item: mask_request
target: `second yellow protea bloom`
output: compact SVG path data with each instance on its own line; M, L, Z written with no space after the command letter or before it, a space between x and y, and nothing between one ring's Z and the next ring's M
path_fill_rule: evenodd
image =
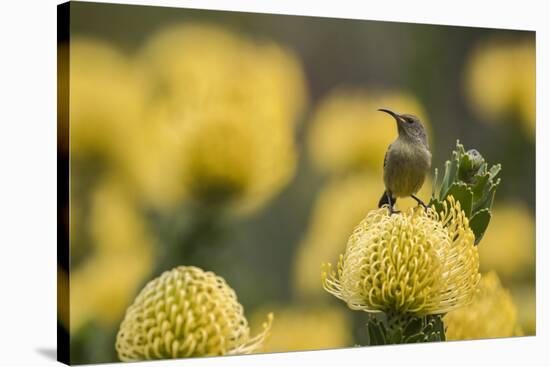
M345 253L340 256L337 272L329 270L323 273L323 285L328 292L345 301L351 309L373 312L393 312L423 315L445 313L470 303L474 297L480 276L478 253L474 243L474 236L459 202L450 197L439 214L432 209L415 208L397 215L389 215L386 207L370 211L362 222L357 226L349 239Z
M479 291L476 296L473 303L468 307L453 311L444 316L444 321L447 328L446 335L449 340L459 340L489 338L506 337L522 335L517 323L517 309L513 302L509 291L502 287L498 275L494 272L490 272L482 277L479 286Z
M273 316L269 313L268 320L263 326L263 331L255 337L250 337L250 330L241 305L238 301L234 290L228 286L224 279L211 272L206 272L196 267L180 266L149 282L128 309L117 336L116 347L119 358L123 361L138 361L142 360L224 355L233 354L245 354L257 351L261 348L270 329Z

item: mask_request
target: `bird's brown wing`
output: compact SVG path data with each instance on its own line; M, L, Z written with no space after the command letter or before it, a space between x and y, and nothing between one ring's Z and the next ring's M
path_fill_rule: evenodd
M385 168L387 163L388 153L390 149L392 144L391 143L388 147L388 149L386 151L384 158L383 167Z

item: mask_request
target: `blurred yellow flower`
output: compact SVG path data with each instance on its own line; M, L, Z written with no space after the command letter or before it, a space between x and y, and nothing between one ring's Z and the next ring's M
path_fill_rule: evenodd
M307 96L304 75L299 60L291 51L271 42L254 40L215 25L186 23L165 28L150 38L140 54L140 61L153 86L150 97L154 99L156 109L161 109L161 113L169 113L168 119L174 121L184 121L187 114L199 111L205 106L237 106L249 112L262 124L264 119L277 119L294 124L305 107Z
M177 182L178 177L175 169L177 152L171 142L174 138L169 134L173 131L163 131L150 121L150 117L147 113L147 91L151 88L133 60L108 43L93 38L77 38L71 41L70 54L70 144L73 157L94 161L91 166L108 169L110 175L117 174L119 182L124 182L127 190L147 203L162 206L178 203L182 193L181 182ZM82 167L82 161L71 163Z
M100 184L92 196L87 220L72 228L73 232L78 228L78 232L71 234L71 252L81 253L81 260L72 266L70 283L71 287L70 298L71 302L70 323L71 331L76 331L88 321L94 321L107 326L114 324L120 320L129 301L143 280L152 271L153 261L152 245L153 240L137 207L122 186L112 180L106 180ZM79 250L79 246L85 246L85 231L89 234L90 248ZM80 199L72 198L71 203ZM71 254L73 262L75 258ZM71 222L73 217L71 212Z
M504 280L521 279L534 277L535 269L535 223L533 213L523 202L508 202L506 203L497 203L493 209L491 223L484 237L479 245L480 262L481 270L485 272L495 270Z
M533 41L527 40L518 41L508 40L489 39L476 47L467 66L465 78L467 94L472 105L483 117L487 122L497 122L510 118L506 114L516 112L518 117L524 124L531 137L535 137L536 109L536 60L535 45Z
M135 126L124 142L125 152L121 166L117 172L117 179L126 185L127 190L146 204L159 209L172 209L180 205L185 198L185 191L181 179L181 149L177 142L177 132L165 125L157 124L152 118L147 120L140 126Z
M281 189L291 178L295 171L296 157L294 142L294 126L304 111L307 99L305 80L300 63L291 51L266 41L255 41L215 26L187 24L164 29L149 40L133 61L109 45L94 39L78 38L71 43L71 148L75 156L97 159L113 165L111 169L126 186L128 191L146 203L162 209L176 207L187 197L201 202L231 202L238 210L245 211L259 207Z
M518 313L518 323L524 335L536 335L536 287L534 286L534 282L520 282L511 287L510 288L514 303L517 307Z
M270 335L265 344L265 352L281 352L311 350L319 350L323 349L349 347L353 346L352 325L347 313L337 307L324 305L311 307L300 305L298 306L286 306L270 307L269 309L274 311L277 319L272 328ZM261 325L265 317L265 311L262 309L252 315L251 326Z
M261 349L271 327L272 314L268 314L268 320L263 326L263 331L255 337L250 337L250 330L241 305L233 289L228 286L224 279L211 272L206 272L199 268L188 266L180 266L164 273L151 281L146 285L129 308L117 334L116 347L119 358L123 361L137 361L153 359L193 357L251 353Z
M124 152L127 137L142 119L144 103L144 94L130 61L116 49L107 43L89 38L77 38L71 40L70 55L70 147L73 157L98 158L105 162L117 161Z
M319 194L313 210L308 229L298 248L293 268L294 276L293 284L299 296L307 299L317 296L327 296L322 287L319 278L319 270L323 262L336 260L339 254L344 251L348 239L354 228L365 216L368 211L376 208L379 199L384 189L381 177L364 173L359 173L346 177L333 179ZM412 199L399 199L397 205L402 211L419 205ZM418 196L428 201L431 194L431 183L428 178Z
M178 182L182 184L185 196L202 203L231 203L239 211L247 211L259 207L286 185L294 173L296 162L294 138L294 126L305 107L307 97L303 73L299 62L290 51L272 43L255 41L215 26L186 24L167 28L150 38L140 54L138 62L150 86L148 116L164 132L167 144L173 144L177 147L170 161L178 163Z
M387 207L370 211L365 218L354 230L349 240L344 254L340 256L337 273L328 268L323 274L323 284L326 291L343 300L352 309L370 312L393 312L423 315L444 313L469 304L474 297L479 277L479 263L477 249L474 244L474 235L462 210L459 202L450 197L441 214L420 208L412 209L404 213L389 215Z
M308 138L308 146L311 157L316 165L324 172L342 172L366 169L373 170L378 173L382 171L384 156L389 144L397 137L397 129L394 122L376 109L383 107L391 108L400 113L410 113L418 115L429 133L430 127L424 109L414 97L405 93L387 93L371 92L359 89L340 89L334 91L321 101L314 114L310 127Z
M479 290L476 295L473 302L469 306L452 311L444 316L444 322L446 326L446 336L448 340L461 340L504 337L516 336L520 333L517 323L517 309L513 302L509 291L502 287L498 275L493 271L482 276L479 285Z
M204 115L196 116L187 130L182 148L181 161L183 167L182 180L190 198L203 203L210 203L230 202L237 208L244 211L254 209L263 203L286 185L294 173L296 164L296 155L291 127L287 124L276 123L260 125L253 117L244 115L237 111L227 109L214 112L207 111Z

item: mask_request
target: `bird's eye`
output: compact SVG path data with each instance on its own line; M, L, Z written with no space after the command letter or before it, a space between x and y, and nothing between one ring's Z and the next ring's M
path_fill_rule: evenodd
M405 117L405 121L410 124L411 124L415 121L411 118L407 117L406 119Z

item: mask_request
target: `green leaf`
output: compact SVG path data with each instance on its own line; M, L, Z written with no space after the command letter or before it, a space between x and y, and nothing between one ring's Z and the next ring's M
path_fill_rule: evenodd
M471 187L473 194L473 201L476 202L480 200L483 196L488 188L487 184L490 178L490 174L488 173L484 173L486 174L479 174L475 176L473 185Z
M396 328L391 336L390 344L401 344L403 340L403 336L402 329L400 328Z
M446 196L452 195L456 200L460 202L462 210L464 211L465 215L469 218L471 214L473 202L473 194L471 190L467 184L460 182L455 182L449 189Z
M491 217L490 211L486 208L479 211L471 218L469 222L470 226L475 235L475 244L477 245L482 238L485 232L488 227Z
M425 327L424 332L426 336L425 341L441 341L445 340L444 324L441 315L430 315L426 317L427 322L427 326Z
M474 205L473 212L475 213L481 210L486 209L490 210L492 207L496 190L500 182L500 179L497 179L496 183L495 183L489 186L487 185L485 186L489 188L487 188L485 193L482 198L479 199Z
M415 343L424 342L426 337L424 333L423 332L419 332L417 333L406 337L405 342L406 343Z
M469 158L471 157L467 155L463 155L460 159L459 163L458 176L459 179L465 182L469 182L474 174L475 174L474 169L474 162Z
M368 337L369 339L367 344L372 346L375 345L383 345L387 344L385 336L384 327L381 322L371 317L367 323Z
M443 319L443 315L432 315L432 320L434 332L436 333L438 337L438 341L444 341L446 340L445 331L445 327Z
M451 182L450 173L451 175L451 161L446 161L445 164L445 172L442 181L439 194L439 199L441 200L444 198L448 188L450 186Z
M491 174L491 179L494 179L496 176L501 170L501 164L497 164L493 166L492 166L490 170L489 169L490 176Z
M438 170L436 167L434 170L434 177L432 187L431 200L434 200L436 194L438 183Z
M413 335L421 331L423 327L422 318L411 318L408 322L406 326L405 325L404 335Z

